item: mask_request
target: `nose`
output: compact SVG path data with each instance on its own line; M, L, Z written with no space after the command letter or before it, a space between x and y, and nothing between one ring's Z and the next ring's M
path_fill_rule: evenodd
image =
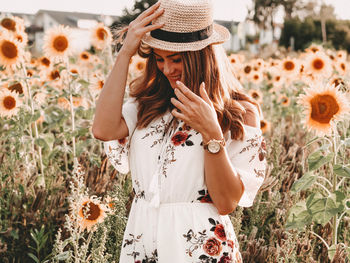
M166 62L164 63L163 74L167 76L167 75L171 75L172 71L173 73L173 68L171 64L172 63Z

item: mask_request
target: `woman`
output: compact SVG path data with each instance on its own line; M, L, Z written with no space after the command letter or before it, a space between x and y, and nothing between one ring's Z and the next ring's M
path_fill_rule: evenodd
M213 23L211 2L207 0L162 0L145 11L129 25L126 37L116 59L115 64L100 95L93 125L93 133L96 138L105 141L105 149L110 161L119 172L126 173L130 170L135 194L123 240L120 262L242 262L237 239L228 215L239 205L247 207L252 205L255 196L264 179L266 165L264 143L260 130L259 107L249 97L238 91L239 87L230 68L228 60L220 44L230 38L226 28ZM136 51L148 60L144 74L130 84L130 98L123 104L129 61Z

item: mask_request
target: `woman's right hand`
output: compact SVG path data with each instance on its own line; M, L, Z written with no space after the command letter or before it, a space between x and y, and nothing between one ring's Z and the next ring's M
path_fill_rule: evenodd
M139 15L138 17L129 24L125 40L123 41L123 45L120 51L132 57L136 52L140 44L140 42L144 34L153 30L161 28L165 24L157 24L153 25L153 24L149 25L151 21L163 14L164 10L165 9L159 8L161 2L157 2L157 3L150 7Z

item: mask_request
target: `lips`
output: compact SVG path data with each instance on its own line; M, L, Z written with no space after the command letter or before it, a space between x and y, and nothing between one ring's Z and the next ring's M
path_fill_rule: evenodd
M177 75L175 76L168 76L168 79L173 81L180 80L181 79L181 75Z

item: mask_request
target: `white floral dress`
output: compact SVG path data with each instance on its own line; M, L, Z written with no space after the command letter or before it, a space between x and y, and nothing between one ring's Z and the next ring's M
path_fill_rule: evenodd
M204 176L204 152L201 134L190 128L181 121L173 128L169 128L174 119L169 110L162 117L155 120L145 129L135 129L137 120L137 104L133 99L129 99L123 106L122 113L129 130L129 136L124 139L104 142L105 150L112 165L121 173L131 172L133 187L135 194L123 240L120 262L124 263L147 262L173 263L198 262L242 262L237 239L231 221L227 215L223 216L219 214L208 193ZM238 205L247 207L252 205L254 198L264 179L266 165L265 154L265 143L260 129L244 125L245 133L244 141L239 141L228 139L225 146L232 164L244 184L245 191Z

